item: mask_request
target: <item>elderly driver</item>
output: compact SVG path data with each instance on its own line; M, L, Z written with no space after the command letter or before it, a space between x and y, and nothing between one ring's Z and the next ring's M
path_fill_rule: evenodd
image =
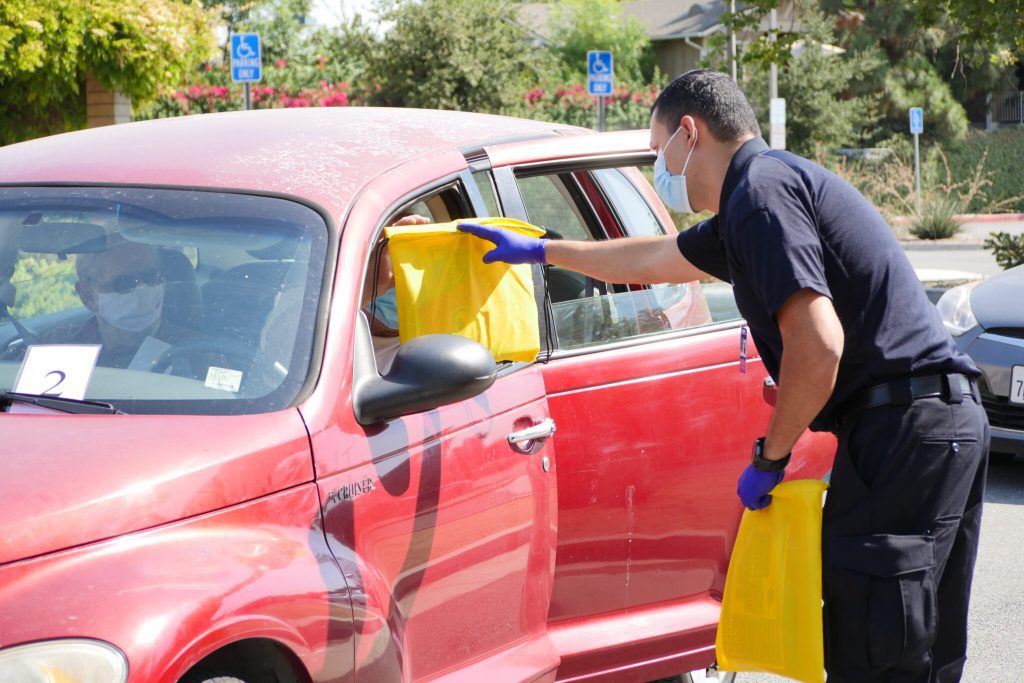
M180 329L163 321L164 282L155 248L144 244L121 240L113 242L103 252L80 254L76 260L77 281L74 289L84 305L94 315L83 324L61 326L46 335L46 343L102 344L97 364L109 367L148 369L159 357L161 353L183 337ZM140 354L147 339L151 340Z

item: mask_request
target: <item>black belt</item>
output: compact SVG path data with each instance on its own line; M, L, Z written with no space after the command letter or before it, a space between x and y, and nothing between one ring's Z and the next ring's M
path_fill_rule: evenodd
M970 396L975 402L980 403L980 398L975 380L961 374L948 374L901 378L873 386L856 394L844 403L839 413L841 419L845 419L860 411L886 405L906 405L917 399L936 397L941 398L951 403L963 403L963 396Z

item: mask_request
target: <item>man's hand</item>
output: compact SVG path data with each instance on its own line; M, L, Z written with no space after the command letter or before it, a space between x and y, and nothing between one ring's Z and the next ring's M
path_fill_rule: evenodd
M737 493L745 507L751 510L759 510L770 504L772 496L768 493L783 480L784 474L784 469L777 472L768 472L755 469L752 465L748 465L738 480Z
M491 228L471 223L458 223L458 229L495 244L495 248L485 254L483 258L484 263L488 264L498 261L510 264L542 264L546 262L545 255L545 249L546 239L529 237L512 231L498 228Z

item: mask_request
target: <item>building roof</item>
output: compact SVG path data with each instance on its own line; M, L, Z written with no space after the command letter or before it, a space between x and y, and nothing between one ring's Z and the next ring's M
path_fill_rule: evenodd
M634 0L621 2L623 16L636 18L646 30L651 41L662 41L704 37L724 28L721 19L728 9L729 3L725 0ZM552 3L528 3L521 6L519 17L521 23L540 36L549 39L550 33L548 24ZM779 26L784 30L793 30L797 28L793 23L793 2L783 2L779 12ZM767 17L762 22L762 30L767 29ZM742 9L745 3L737 2L737 9Z
M667 40L708 35L721 27L721 17L727 8L727 3L720 0L634 0L621 3L623 15L638 20L652 40ZM539 35L545 38L550 37L549 20L552 3L529 3L522 6L519 13L520 22Z

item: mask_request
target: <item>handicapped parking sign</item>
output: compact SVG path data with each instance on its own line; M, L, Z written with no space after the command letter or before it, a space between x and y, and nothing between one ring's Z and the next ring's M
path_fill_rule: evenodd
M261 51L260 34L252 33L231 34L230 49L232 81L245 83L260 81L262 76Z
M911 134L923 134L923 109L919 107L914 107L909 109L910 123L910 130Z
M590 50L587 54L588 89L590 95L606 96L612 94L613 84L613 54L609 51Z

